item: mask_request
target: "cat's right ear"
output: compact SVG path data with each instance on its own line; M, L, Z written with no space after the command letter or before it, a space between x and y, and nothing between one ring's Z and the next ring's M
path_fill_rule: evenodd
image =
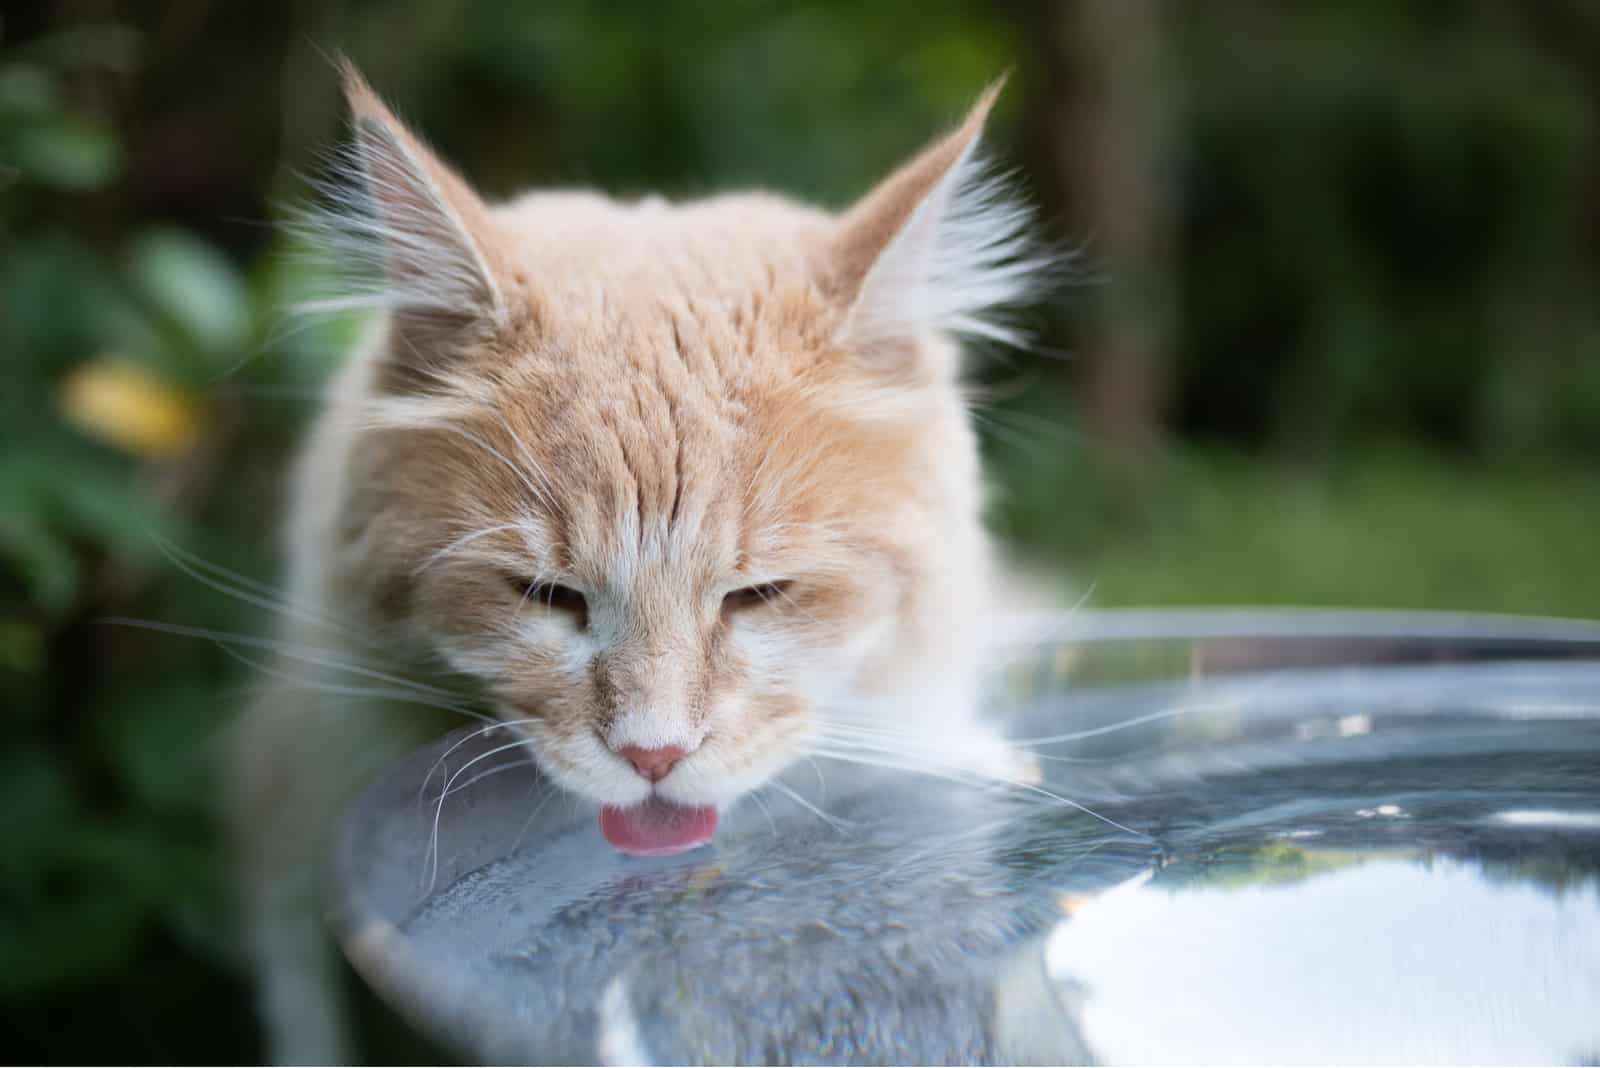
M847 308L836 341L879 366L892 370L916 369L920 359L940 350L916 344L931 333L948 332L1010 345L1022 344L1022 334L1003 319L1007 308L1029 298L1051 262L1031 237L1031 211L1012 197L1005 183L989 175L976 154L982 131L1002 83L986 91L959 126L890 175L840 219L826 257L825 288Z
M395 117L351 64L343 62L341 71L353 136L335 206L315 221L315 237L358 278L354 292L326 306L378 306L393 312L399 324L419 331L488 333L505 324L506 304L496 277L497 254L488 209L473 190Z

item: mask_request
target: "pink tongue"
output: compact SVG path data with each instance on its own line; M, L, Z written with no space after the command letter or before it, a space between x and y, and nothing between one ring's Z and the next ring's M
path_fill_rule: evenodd
M710 841L717 827L718 813L714 807L686 807L658 801L650 801L639 806L627 808L603 806L599 814L599 825L605 840L624 853L645 856L670 855L691 849Z

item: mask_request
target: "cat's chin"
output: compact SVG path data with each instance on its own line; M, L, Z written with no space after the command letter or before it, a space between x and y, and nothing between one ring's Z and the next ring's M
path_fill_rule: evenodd
M620 852L641 856L664 856L684 852L708 843L716 832L719 811L713 806L684 806L653 798L643 804L627 807L601 806L598 821L603 838Z

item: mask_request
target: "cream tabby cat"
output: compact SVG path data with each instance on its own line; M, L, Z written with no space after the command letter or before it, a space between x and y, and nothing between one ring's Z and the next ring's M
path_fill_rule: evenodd
M970 712L990 554L980 520L981 478L954 335L1014 340L993 313L1023 296L1040 266L1022 229L1027 217L980 175L973 155L995 91L987 92L963 123L838 217L765 193L625 204L590 192L543 192L491 207L427 150L352 71L346 77L358 195L319 230L335 255L374 269L377 285L345 301L381 307L382 330L337 376L299 467L290 514L285 657L233 738L233 822L273 1054L287 1060L331 1060L345 1055L332 959L316 901L321 860L338 806L378 765L419 740L412 703L453 704L462 688L425 683L430 666L472 682L474 706L512 724L549 778L597 806L603 835L622 850L660 853L699 845L714 832L717 812L883 700L882 716L951 760L986 761L1000 751L973 727Z

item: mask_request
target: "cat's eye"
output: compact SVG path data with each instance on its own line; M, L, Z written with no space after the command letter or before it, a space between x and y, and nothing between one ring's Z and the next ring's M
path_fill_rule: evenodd
M561 611L571 615L580 629L587 625L587 603L582 593L569 587L554 583L533 581L514 576L508 576L508 580L525 604L537 603L552 611Z
M768 607L788 601L788 591L793 584L789 579L749 586L735 590L725 595L722 604L722 611L725 616L737 612L753 608Z

